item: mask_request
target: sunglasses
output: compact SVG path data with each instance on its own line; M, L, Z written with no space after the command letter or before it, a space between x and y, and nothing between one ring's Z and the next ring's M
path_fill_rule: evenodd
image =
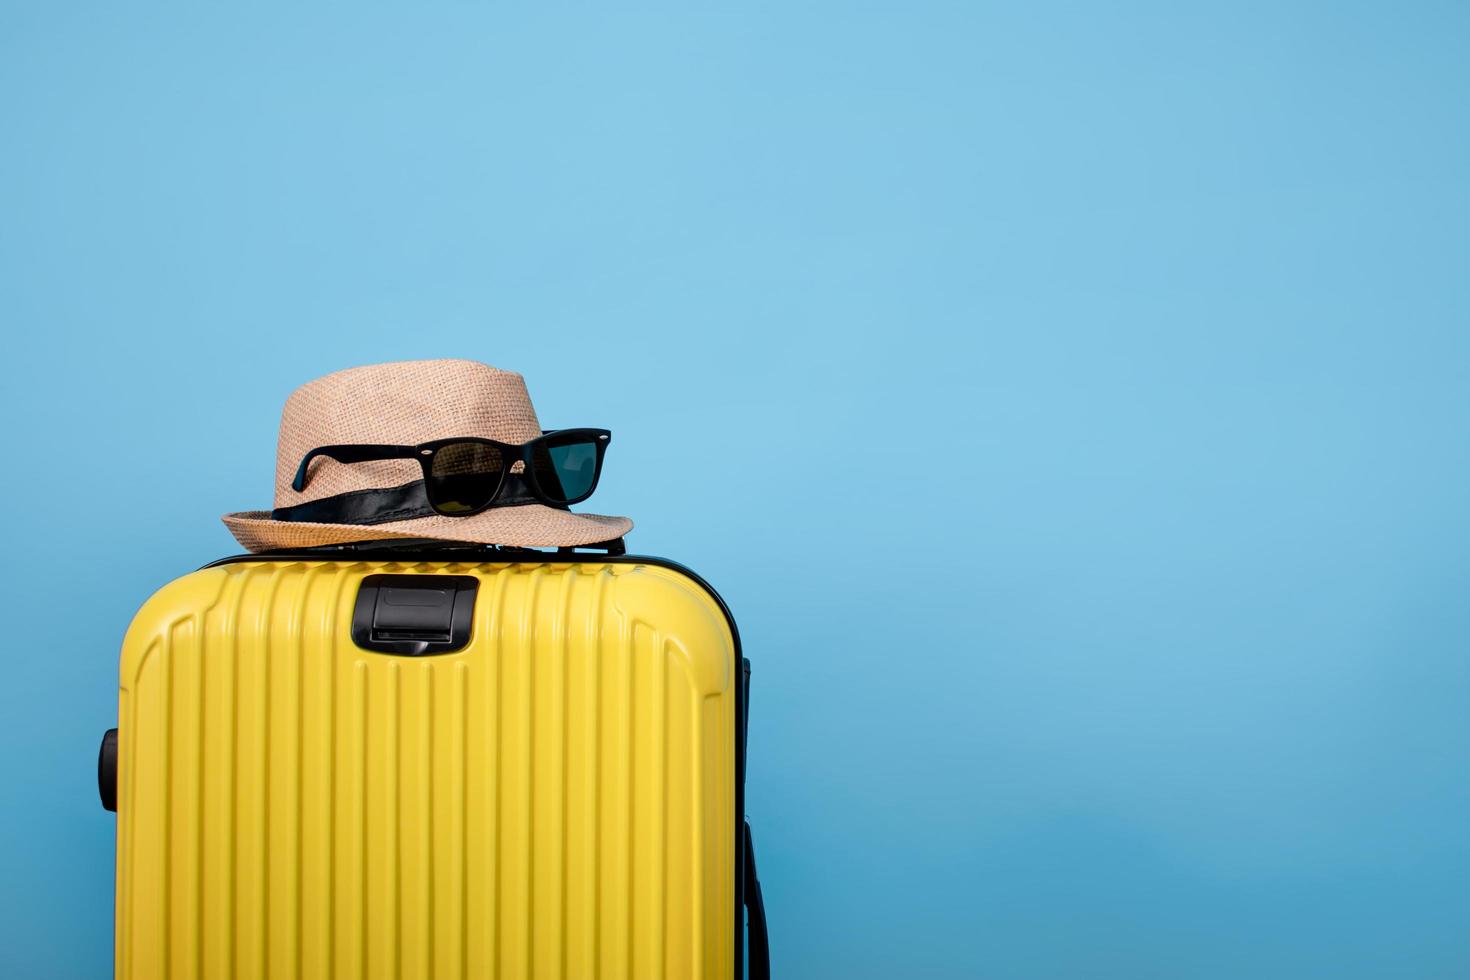
M300 493L309 481L308 467L315 458L323 456L346 464L393 459L417 459L423 471L425 492L434 511L445 516L470 516L489 508L507 482L507 475L516 463L523 463L522 480L534 499L560 508L585 500L596 488L610 436L609 430L582 428L550 431L519 446L487 439L468 437L436 440L413 446L363 444L322 446L305 454L291 486Z

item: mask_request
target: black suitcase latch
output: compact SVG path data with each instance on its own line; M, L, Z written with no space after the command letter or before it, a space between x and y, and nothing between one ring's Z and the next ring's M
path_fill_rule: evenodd
M479 580L471 576L435 575L379 575L365 576L360 587L354 609L351 633L355 645L370 651L416 656L450 653L463 648L470 640L474 606Z

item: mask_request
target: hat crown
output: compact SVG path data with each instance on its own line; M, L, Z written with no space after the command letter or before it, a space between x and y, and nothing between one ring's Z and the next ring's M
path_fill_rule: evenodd
M283 411L277 453L274 500L278 508L358 490L398 486L423 477L417 462L402 459L343 464L326 458L313 462L310 478L303 492L295 492L290 485L301 460L314 448L330 445L355 444L413 445L441 438L480 437L516 445L538 437L542 431L522 376L471 360L445 359L387 363L346 369L306 383L290 394Z

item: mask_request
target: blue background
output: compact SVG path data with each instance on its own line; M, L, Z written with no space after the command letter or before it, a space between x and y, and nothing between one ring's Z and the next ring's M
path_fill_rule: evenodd
M217 515L269 504L277 412L294 385L340 367L415 356L466 356L525 372L546 425L605 424L618 434L594 510L634 516L633 548L680 559L705 572L732 604L756 665L750 796L781 978L1461 978L1470 975L1470 450L1470 10L1457 3L950 4L869 4L300 6L5 4L0 13L0 315L4 338L4 668L0 691L0 974L99 978L110 970L113 817L98 808L92 766L100 733L115 722L116 647L133 610L162 582L236 548Z

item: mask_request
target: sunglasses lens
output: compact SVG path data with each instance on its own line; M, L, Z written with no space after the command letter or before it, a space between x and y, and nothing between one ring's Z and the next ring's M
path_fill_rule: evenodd
M533 448L533 461L537 484L544 496L562 503L578 502L591 493L596 484L600 465L600 449L597 436L569 434L564 438L544 439Z
M501 453L496 447L482 443L465 442L443 445L434 454L427 483L427 491L431 502L437 511L446 514L466 513L480 509L490 502L500 487L504 471L504 461Z

